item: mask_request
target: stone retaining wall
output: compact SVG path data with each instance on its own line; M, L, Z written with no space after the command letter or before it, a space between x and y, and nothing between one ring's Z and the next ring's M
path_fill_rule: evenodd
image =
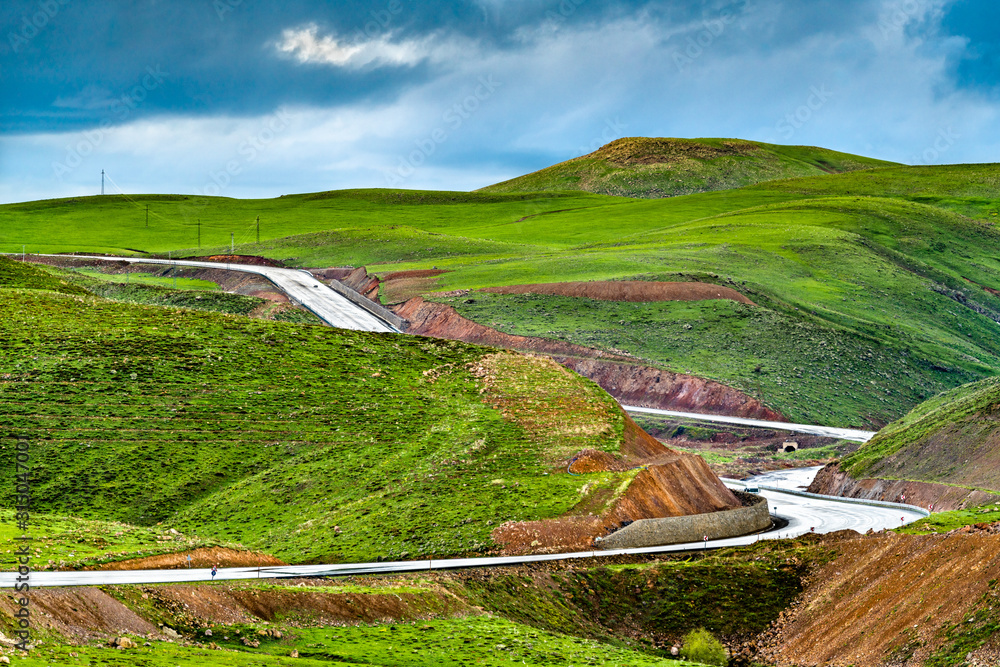
M764 497L737 491L733 491L745 505L740 508L687 516L638 520L604 538L599 544L605 549L635 548L703 541L705 535L711 540L740 536L768 529L772 525L767 501Z

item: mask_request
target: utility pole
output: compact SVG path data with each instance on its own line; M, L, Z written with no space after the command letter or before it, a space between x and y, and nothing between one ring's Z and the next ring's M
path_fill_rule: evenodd
M260 240L260 216L258 215L256 219L256 242L259 246Z
M145 222L145 227L148 228L149 207L147 203L145 210L146 215Z
M102 174L101 195L103 196L105 193L105 183L104 185L105 178L105 172L102 168Z

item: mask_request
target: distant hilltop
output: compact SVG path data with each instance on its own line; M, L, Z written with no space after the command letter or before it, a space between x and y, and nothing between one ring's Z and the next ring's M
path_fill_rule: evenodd
M846 172L899 165L895 163L815 147L778 145L735 139L704 138L692 139L631 137L615 140L590 153L517 178L482 188L482 192L510 193L516 192L581 190L598 194L645 198L657 198L742 187L772 180Z

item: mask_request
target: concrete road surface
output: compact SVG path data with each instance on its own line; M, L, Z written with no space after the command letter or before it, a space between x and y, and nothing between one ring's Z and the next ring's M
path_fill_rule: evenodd
M816 474L819 467L768 473L750 481L774 488L763 489L761 494L768 499L773 513L790 522L784 529L762 534L712 541L636 549L604 550L532 556L430 560L350 564L221 568L214 580L381 574L508 565L566 559L592 559L625 554L653 554L747 545L762 539L779 539L797 536L812 531L824 533L847 529L863 532L897 527L926 516L928 512L908 506L887 504L883 507L872 507L855 500L828 497L806 498L791 495L788 491L800 491ZM35 572L30 575L31 587L212 581L210 569L178 569L173 570L98 571L78 572ZM12 588L18 575L14 573L0 573L0 587ZM724 480L733 488L742 488L747 483L734 480Z
M874 436L875 432L820 426L758 420L727 416L680 412L640 407L623 405L624 409L631 413L649 414L692 419L758 427L831 437L859 442L866 442Z
M273 283L294 301L302 304L330 326L354 330L376 332L400 332L395 327L354 304L318 280L306 270L204 261L149 259L142 258L75 255L40 255L52 257L114 261L121 261L140 264L158 264L202 268L233 270L261 275Z

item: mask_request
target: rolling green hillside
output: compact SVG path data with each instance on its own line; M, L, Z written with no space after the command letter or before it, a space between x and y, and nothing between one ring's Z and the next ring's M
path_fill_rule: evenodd
M483 188L479 191L501 193L578 190L607 195L654 198L737 188L762 182L801 176L811 176L890 166L894 163L812 147L779 145L731 139L632 138L616 140L591 153L526 175Z
M431 300L439 292L532 283L602 280L696 280L724 284L742 292L757 305L743 308L728 302L595 303L588 300L530 295L475 295L449 302L470 318L501 329L629 352L650 365L718 380L755 395L793 420L849 426L881 427L938 392L1000 372L994 334L1000 317L1000 233L995 226L1000 207L1000 165L958 165L933 167L894 167L760 183L746 188L649 200L580 193L456 193L361 190L290 196L269 200L151 196L129 201L119 197L96 197L0 206L0 225L7 250L20 251L21 238L49 251L142 249L193 255L228 251L229 229L243 224L243 241L255 239L254 218L261 214L261 243L243 242L236 251L281 259L293 266L364 266L380 276L401 270L438 268L445 271L421 288ZM203 248L191 247L196 211L203 223ZM144 228L144 203L156 214Z
M619 449L625 416L600 388L550 362L458 343L405 336L370 334L177 309L113 303L85 294L59 294L62 283L39 269L0 259L0 443L4 469L11 470L18 437L30 447L34 512L175 528L185 534L267 550L288 562L399 559L479 552L491 547L491 530L503 521L559 516L593 492L608 497L636 472L600 473L583 477L561 474L566 456L583 448ZM13 507L13 484L0 488L2 506ZM497 407L509 404L522 405L514 419Z
M979 382L961 386L939 395L919 405L902 418L883 429L870 441L842 462L841 467L853 477L881 477L927 481L995 491L1000 491L1000 394L1000 378L994 377Z

